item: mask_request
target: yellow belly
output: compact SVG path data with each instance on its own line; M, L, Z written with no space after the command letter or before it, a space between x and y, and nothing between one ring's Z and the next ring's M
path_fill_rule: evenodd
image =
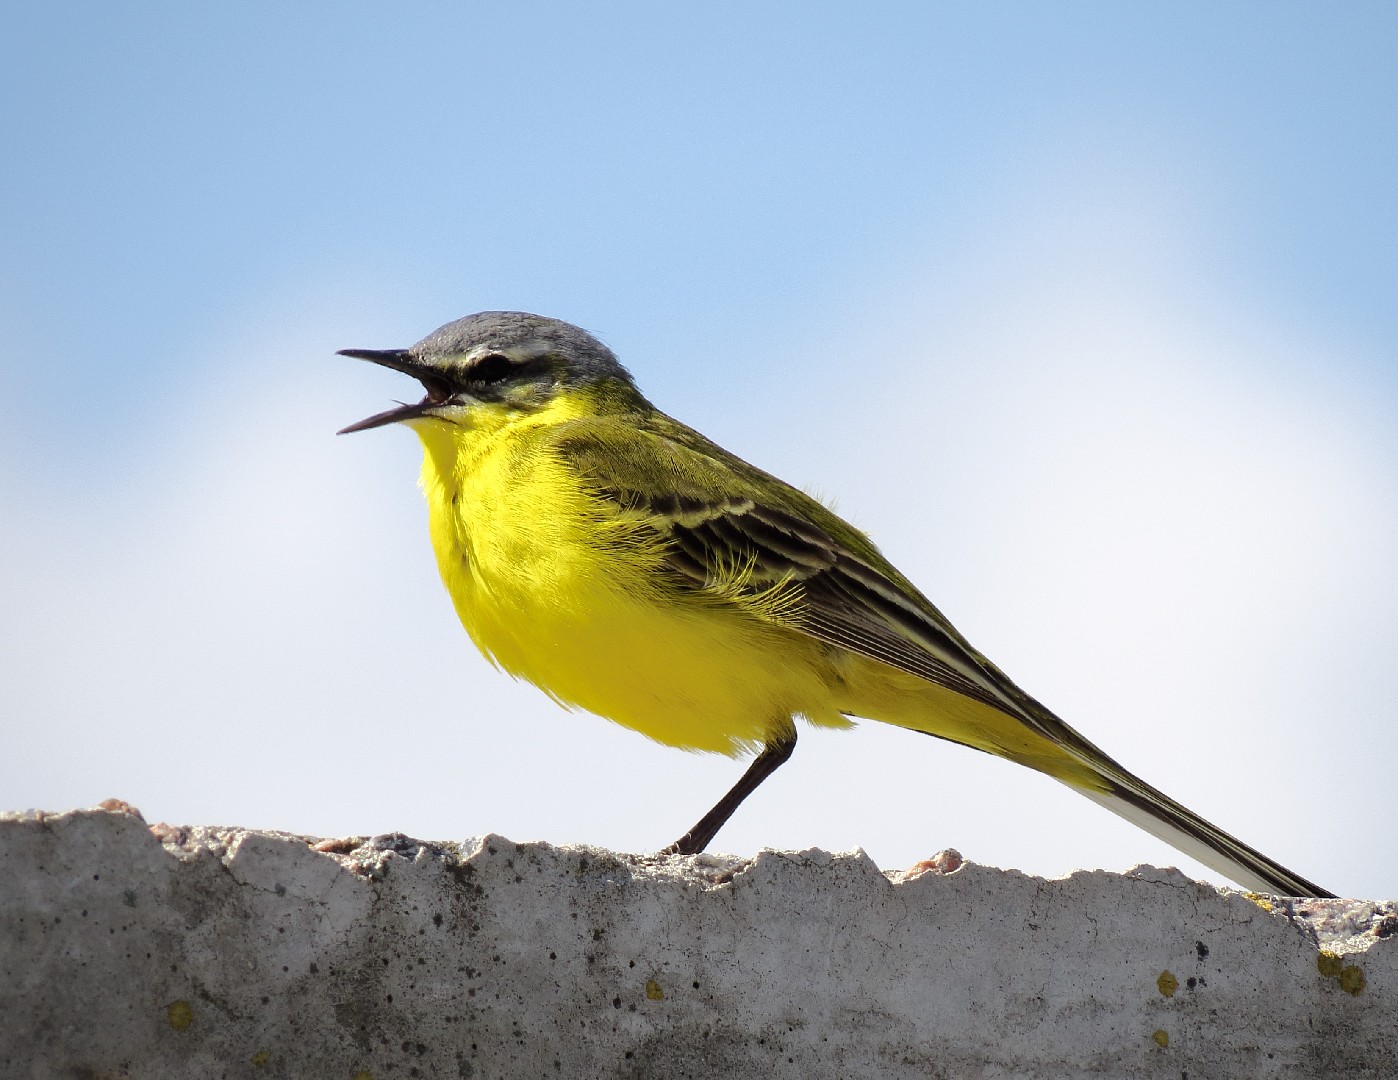
M670 746L735 755L789 726L796 713L826 724L846 724L826 692L820 646L801 638L786 644L781 660L776 637L785 633L734 619L694 618L672 607L666 609L600 588L591 590L586 612L555 608L537 598L506 598L490 595L478 580L451 589L458 611L477 645L506 671L533 682L562 703L602 715Z

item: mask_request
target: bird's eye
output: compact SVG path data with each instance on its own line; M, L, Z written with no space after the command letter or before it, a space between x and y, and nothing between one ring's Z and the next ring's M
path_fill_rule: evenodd
M468 374L469 380L474 383L491 384L500 382L510 374L515 365L509 358L502 354L493 353L487 355L470 367Z

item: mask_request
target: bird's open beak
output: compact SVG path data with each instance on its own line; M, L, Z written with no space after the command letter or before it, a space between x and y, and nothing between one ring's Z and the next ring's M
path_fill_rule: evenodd
M337 434L343 434L365 430L426 415L430 409L451 401L453 389L450 383L411 355L408 350L380 350L347 349L338 351L338 355L366 360L405 373L419 380L426 391L426 396L415 404L399 403L398 407L374 415L341 429Z

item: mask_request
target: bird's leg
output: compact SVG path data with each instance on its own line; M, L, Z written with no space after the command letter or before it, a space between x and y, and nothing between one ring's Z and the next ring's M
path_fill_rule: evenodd
M678 840L659 852L663 855L673 854L690 855L703 851L715 835L738 807L765 779L790 758L797 741L796 729L792 726L766 741L763 748L740 779L700 821Z

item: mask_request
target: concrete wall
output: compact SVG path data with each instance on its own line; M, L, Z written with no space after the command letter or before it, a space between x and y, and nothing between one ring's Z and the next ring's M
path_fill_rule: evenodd
M1345 901L1259 902L1148 867L1126 876L1094 871L1052 881L965 863L950 855L920 874L884 874L862 854L764 852L753 858L656 859L484 837L461 845L424 843L399 836L333 843L238 829L149 827L134 813L94 811L0 817L0 1078L75 1078L704 1077L1398 1077L1398 906Z

